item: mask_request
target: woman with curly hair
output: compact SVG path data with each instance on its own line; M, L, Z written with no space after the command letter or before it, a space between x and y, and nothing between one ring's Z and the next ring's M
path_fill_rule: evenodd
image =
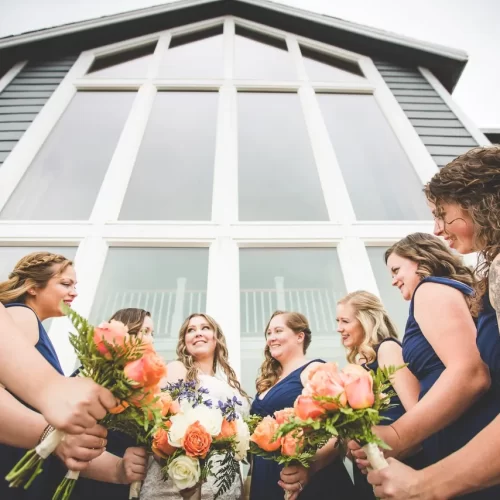
M277 411L292 407L307 381L310 370L324 361L320 359L310 361L306 360L306 351L311 342L311 331L306 317L298 312L276 311L272 316L265 330L266 345L264 352L265 359L260 370L260 375L256 382L257 394L252 404L251 412L264 417L272 415ZM339 450L333 439L318 451L310 468L300 466L291 466L283 468L275 462L258 456L253 457L250 500L283 500L285 490L290 493L289 500L294 500L298 497L302 500L342 499L355 498L352 483L339 456Z
M479 279L476 289L476 298L481 308L477 323L477 344L483 358L490 368L494 390L498 390L499 378L499 337L498 325L500 318L500 146L475 148L455 159L437 173L424 189L435 218L435 234L443 236L452 248L463 254L479 252L479 263L476 269ZM445 459L421 471L414 471L394 460L387 469L370 473L369 480L375 487L375 493L382 499L409 499L430 500L440 498L450 498L469 493L471 498L479 498L480 490L500 483L500 415L462 448Z
M196 313L190 315L184 322L180 329L178 342L176 351L178 360L168 364L167 382L176 383L181 379L187 381L193 381L208 391L207 397L216 405L217 400L225 402L235 396L243 404L237 408L243 415L248 414L249 404L247 395L241 387L234 371L229 364L225 337L220 326L211 316L203 313ZM151 459L145 482L141 491L141 500L182 499L181 495L170 480L165 482L162 478L160 465ZM242 487L241 478L237 478L228 490L220 498L224 500L236 500L242 498ZM214 498L217 489L214 484L215 476L209 476L206 482L202 484L202 500L210 500Z

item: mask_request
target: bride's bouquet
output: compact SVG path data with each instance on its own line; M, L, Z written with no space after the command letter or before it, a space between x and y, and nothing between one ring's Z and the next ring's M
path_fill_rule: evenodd
M161 379L166 375L166 365L156 353L150 342L145 342L141 335L137 336L130 336L126 327L121 322L113 321L95 327L62 302L61 309L71 320L76 330L76 334L70 333L70 340L81 363L79 376L88 377L110 390L120 403L105 418L101 423L109 428L117 421L119 426L127 426L136 425L142 427L145 432L150 432L161 418L156 387ZM23 486L26 490L42 471L44 461L57 447L66 436L62 431L52 430L36 448L27 452L6 477L11 487ZM79 473L69 470L54 494L53 500L70 498Z
M239 462L245 458L249 445L249 434L248 427L235 409L242 403L235 397L224 402L220 401L216 404L206 398L207 391L203 388L196 388L194 382L179 382L167 388L176 405L172 405L163 423L157 430L154 436L152 449L159 459L162 466L162 474L165 479L171 479L174 486L184 498L201 498L201 483L210 475L215 475L216 498L228 491L240 473Z

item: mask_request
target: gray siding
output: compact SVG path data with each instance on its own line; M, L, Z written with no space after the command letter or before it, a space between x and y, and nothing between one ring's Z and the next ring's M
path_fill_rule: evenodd
M60 59L29 62L10 84L0 93L0 166L4 161L65 76L75 61L77 57L66 57Z
M398 66L391 63L380 61L375 61L376 66L417 132L438 166L442 167L459 155L478 145L471 135L447 105L417 69Z

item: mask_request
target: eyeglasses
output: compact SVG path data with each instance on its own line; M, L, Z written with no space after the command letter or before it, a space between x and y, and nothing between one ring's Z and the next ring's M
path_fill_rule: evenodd
M454 223L455 221L460 220L464 221L465 222L463 218L459 217L456 218L450 221L445 221L443 217L439 216L434 216L434 220L437 226L440 230L444 230L446 225L450 225Z

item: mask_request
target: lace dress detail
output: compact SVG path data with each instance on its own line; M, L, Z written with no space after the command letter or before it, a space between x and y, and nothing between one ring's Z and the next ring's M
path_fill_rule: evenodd
M170 499L180 500L182 497L174 487L170 480L164 481L161 474L161 469L158 463L151 457L148 466L147 476L142 486L140 500L159 500ZM244 417L248 416L249 410L249 402L244 398L233 388L227 383L223 375L218 374L214 377L203 374L199 376L200 385L209 391L205 398L211 400L216 405L218 400L225 402L228 398L232 398L236 395L243 405L237 408L240 414ZM242 482L240 476L233 483L230 489L223 495L219 497L222 500L240 500L242 497ZM216 476L211 475L202 486L202 500L213 500L217 489L215 485ZM215 465L213 469L216 475L218 465Z

